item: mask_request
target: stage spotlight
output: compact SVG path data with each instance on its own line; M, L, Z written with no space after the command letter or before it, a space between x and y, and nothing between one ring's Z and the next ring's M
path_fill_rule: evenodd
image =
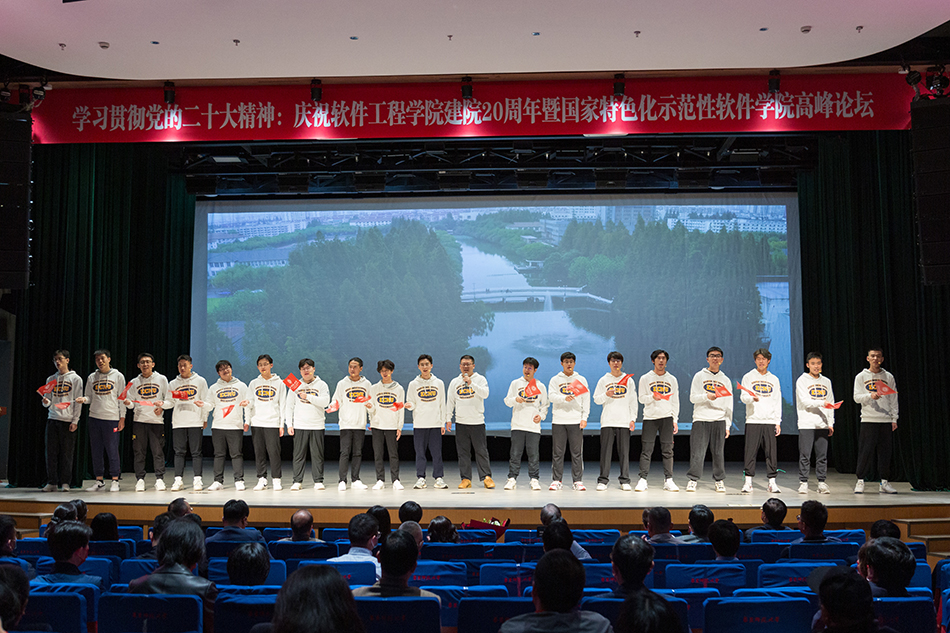
M941 97L950 85L950 79L944 74L945 68L942 64L938 64L927 69L926 86L931 92L936 94L936 96Z
M614 97L618 98L622 98L625 94L625 75L622 73L618 73L614 75L613 92Z
M322 84L321 80L317 79L313 79L310 84L310 88L311 100L316 103L321 101L322 97Z
M175 86L173 82L168 81L164 83L163 91L164 95L164 102L169 105L174 105L176 96L175 93Z
M11 100L12 96L12 92L9 88L9 84L5 82L3 86L0 90L0 102L7 103Z
M768 85L768 89L770 93L777 93L781 91L780 85L781 79L779 70L773 70L769 72Z
M463 100L473 100L473 93L472 78L468 76L464 76L461 81L461 92Z
M911 86L915 86L921 81L922 77L921 73L915 70L910 70L905 77L905 81Z
M32 89L32 100L35 104L41 101L45 98L45 89L41 86L37 86Z

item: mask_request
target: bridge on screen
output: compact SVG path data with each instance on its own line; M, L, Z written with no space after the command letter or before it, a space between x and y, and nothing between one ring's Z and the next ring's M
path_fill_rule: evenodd
M479 301L490 304L523 304L527 302L543 302L545 312L553 309L553 299L578 299L585 300L600 306L607 307L611 305L613 300L598 296L585 291L583 287L528 287L524 288L498 288L463 291L461 295L461 302L472 302Z

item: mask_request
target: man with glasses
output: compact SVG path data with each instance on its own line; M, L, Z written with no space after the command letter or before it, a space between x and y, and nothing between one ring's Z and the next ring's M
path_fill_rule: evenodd
M461 480L458 489L467 489L472 487L471 452L474 450L479 476L485 488L493 489L495 485L491 475L484 416L484 402L489 394L489 387L486 378L475 371L475 359L470 355L463 355L460 360L460 375L453 379L449 385L446 412L446 431L450 433L453 413L455 415L458 457Z
M730 389L731 383L727 375L720 370L723 359L722 349L713 345L707 352L708 366L695 374L691 384L690 399L694 406L692 428L690 438L690 467L688 473L687 492L696 492L697 484L703 472L705 456L708 448L712 455L712 467L716 492L726 493L724 481L724 440L728 437L733 413L733 397Z

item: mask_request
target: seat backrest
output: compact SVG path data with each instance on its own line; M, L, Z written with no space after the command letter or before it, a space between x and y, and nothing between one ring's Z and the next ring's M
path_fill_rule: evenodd
M746 578L745 587L753 587L757 586L758 568L765 563L761 560L741 560L727 562L730 564L742 564L746 570ZM704 561L702 560L695 563L702 565L709 564L713 565L722 564L728 561L722 561L712 560Z
M710 589L689 588L681 589L676 589L656 589L655 592L666 597L675 597L680 598L686 601L688 606L688 620L690 629L702 629L704 625L704 603L707 598L717 598L721 596L717 589Z
M759 543L741 543L736 556L741 560L757 559L767 563L775 563L781 556L784 550L788 545L778 542L761 542Z
M21 630L50 630L60 633L87 633L87 615L88 609L86 598L78 593L63 592L31 591L26 612L17 627Z
M598 544L586 543L581 546L587 551L591 558L599 562L607 563L611 562L611 553L613 548L613 544Z
M816 610L806 598L752 597L741 598L710 598L705 603L705 631L735 631L743 633L798 633L811 630L811 622Z
M120 540L131 540L135 542L142 540L145 533L142 526L118 526L118 531Z
M712 559L716 556L711 544L707 543L689 543L685 544L658 544L654 545L655 554L654 559L658 559L675 560L681 563L694 563L695 561Z
M203 623L202 601L200 597L192 595L136 594L119 594L105 593L100 599L100 609L108 617L103 617L99 623L98 633L132 633L146 631L150 633L202 633Z
M240 585L218 584L217 587L219 595L227 593L242 595L277 594L282 585L262 585L250 586Z
M32 565L26 560L21 558L5 556L0 558L0 565L5 564L10 565L14 565L20 567L23 571L29 575Z
M17 540L16 545L17 553L21 555L50 556L50 552L46 538L24 538Z
M101 591L96 585L80 583L57 583L39 586L34 590L45 593L75 593L83 596L86 604L86 611L84 615L85 622L90 623L95 623L98 619L98 605Z
M513 560L520 562L524 562L524 550L525 546L519 542L511 542L509 543L502 543L496 544L491 547L486 549L485 557L494 559Z
M535 562L541 558L544 554L543 544L538 543L536 544L522 543L523 551L524 551L522 561L523 563Z
M477 585L481 584L480 579L480 569L482 565L492 563L500 563L513 565L517 562L513 560L485 559L468 559L457 561L465 564L467 571L466 585Z
M298 568L308 565L328 565L336 568L351 587L361 585L373 585L376 581L376 567L371 561L338 561L334 562L321 560L317 561L304 560L299 563Z
M842 530L825 530L824 532L825 536L837 538L844 542L851 542L856 543L859 545L864 544L866 540L866 532L862 529L844 529Z
M486 557L486 550L492 547L492 545L479 542L471 542L458 544L448 543L427 543L423 545L420 555L421 559L445 561L468 559L480 559Z
M460 599L467 597L508 597L508 590L502 585L480 585L472 586L450 585L423 585L421 589L431 592L439 596L441 601L441 622L443 627L456 627L458 623L458 612Z
M577 529L572 531L573 536L575 541L582 545L591 544L605 544L612 545L620 538L620 531L615 529Z
M387 597L356 597L357 610L366 628L366 633L403 633L409 629L417 633L440 633L441 629L439 600L428 597Z
M218 584L231 584L227 569L228 558L210 558L208 566L208 579ZM286 581L287 571L286 563L281 560L271 560L269 572L265 584L270 585L279 585Z
M93 556L115 556L122 560L134 557L135 545L134 541L128 540L120 540L116 541L89 541L89 553Z
M211 541L206 543L206 554L208 558L227 558L234 549L236 549L248 541Z
M135 555L140 556L149 552L152 550L152 545L151 540L136 540Z
M880 624L891 628L900 633L930 633L936 630L936 617L932 600L922 597L912 597L908 598L874 598L874 610Z
M101 577L106 585L119 581L119 571L121 559L115 556L90 556L78 567L83 573Z
M473 529L458 529L457 532L460 539L460 543L470 543L474 542L481 543L495 543L497 540L497 535L494 530L484 529Z
M740 564L716 563L704 565L694 564L685 565L673 564L666 566L666 588L714 588L719 590L722 596L730 596L735 589L746 586L746 568Z
M817 612L819 605L819 597L807 586L789 586L787 587L763 588L745 588L736 590L733 595L735 597L764 597L787 598L807 598Z
M919 587L931 587L932 585L931 571L928 563L924 560L918 560L916 566L915 573L908 586Z
M347 528L324 528L321 532L321 538L325 541L348 540L349 537Z
M451 562L428 560L419 560L415 571L408 581L408 585L418 587L425 585L464 585L467 579L467 573L466 564L459 562Z
M332 558L338 556L338 548L336 543L328 542L307 542L276 541L268 543L268 550L274 558L283 560L298 559L318 560Z
M465 597L459 602L458 623L458 633L497 633L504 622L515 616L533 612L534 606L531 598L511 597L507 598L493 597Z
M542 543L542 539L537 530L515 529L507 529L504 535L504 543Z
M860 546L859 544L852 542L834 542L830 543L805 543L793 544L789 546L789 550L788 557L793 559L812 560L848 559L850 557L856 557Z
M808 575L817 567L826 566L835 566L834 562L814 560L809 562L764 564L759 567L758 578L758 588L797 586L807 586Z
M247 595L234 593L219 593L214 603L214 633L248 633L251 627L257 624L270 622L273 616L277 595L276 593L264 593Z
M535 565L518 563L512 564L500 563L483 564L480 569L480 585L504 585L511 596L520 596L524 586L532 584Z
M130 559L121 561L120 566L120 575L119 582L126 584L138 578L152 573L158 566L158 561L150 559Z
M752 543L773 542L789 543L792 541L802 537L803 535L800 531L794 530L756 530L752 532Z
M580 609L599 613L609 620L611 624L615 624L621 607L625 601L625 599L611 596L590 596L582 599ZM677 614L683 633L689 633L690 629L688 612L690 607L685 599L665 594L664 598Z
M918 560L926 560L927 554L927 547L926 543L917 541L911 542L905 542L905 546L906 544L910 550Z
M589 563L584 565L584 569L586 577L585 584L585 588L607 588L612 590L617 588L619 584L616 580L613 573L612 565L608 563Z

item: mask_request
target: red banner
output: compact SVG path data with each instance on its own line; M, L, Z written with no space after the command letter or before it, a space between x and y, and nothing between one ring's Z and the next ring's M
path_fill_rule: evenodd
M301 385L301 381L291 372L283 381L284 384L293 391L296 391L299 386Z
M781 93L768 93L766 76L738 77L678 77L666 79L627 79L625 97L614 97L612 81L594 80L474 83L474 100L462 100L458 83L323 85L323 101L310 101L309 85L265 86L177 87L175 105L165 105L161 87L113 89L58 89L49 91L44 101L33 112L36 143L235 141L581 135L676 134L909 129L909 103L914 94L901 74L783 75Z

